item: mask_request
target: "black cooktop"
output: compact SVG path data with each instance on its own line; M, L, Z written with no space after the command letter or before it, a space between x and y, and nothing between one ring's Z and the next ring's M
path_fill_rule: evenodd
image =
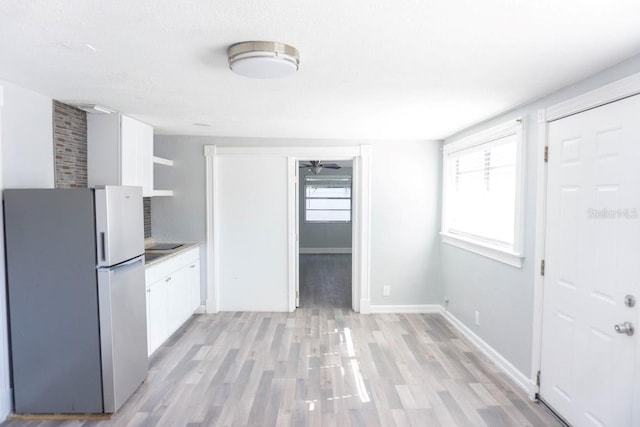
M183 244L169 243L160 243L152 246L146 249L147 250L172 250L180 247L184 245Z

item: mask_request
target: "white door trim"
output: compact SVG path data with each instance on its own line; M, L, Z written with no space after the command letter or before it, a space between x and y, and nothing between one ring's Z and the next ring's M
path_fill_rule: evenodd
M611 83L581 95L551 106L545 109L545 120L548 122L552 121L609 103L634 95L640 94L640 73L636 73L628 77Z
M314 147L243 147L210 145L203 148L206 159L206 233L207 263L206 274L207 292L206 309L209 314L219 312L218 291L218 267L219 263L218 244L218 225L219 207L217 202L216 157L223 155L268 156L281 155L288 158L287 162L288 173L288 275L289 297L288 306L291 311L295 310L296 275L296 228L295 222L296 208L295 188L292 183L298 160L307 160L311 158L338 160L353 160L353 191L354 195L353 214L353 246L352 271L353 308L355 312L370 313L370 239L371 197L371 147L366 145L356 146Z
M545 148L548 143L548 126L550 122L575 114L635 95L640 94L640 72L611 83L586 93L538 111L538 138L536 150L537 158L536 230L535 235L535 260L534 297L532 346L532 379L533 389L529 391L530 397L535 398L539 392L539 388L536 384L536 377L541 367L542 335L544 283L544 277L540 273L540 267L545 255L546 211L547 177L547 165L544 161Z
M288 207L287 211L288 223L288 281L289 299L288 303L289 311L294 311L297 307L298 303L299 283L299 228L297 219L299 214L299 200L297 183L298 179L298 165L299 161L294 157L289 156L287 160L288 173L287 171L288 186L287 194L288 200Z
M206 256L205 260L206 264L206 287L207 291L205 305L207 313L216 313L219 311L218 290L218 264L219 260L218 253L218 224L219 212L217 196L218 195L216 174L217 172L217 146L205 146L206 168L206 183L205 187L206 205Z

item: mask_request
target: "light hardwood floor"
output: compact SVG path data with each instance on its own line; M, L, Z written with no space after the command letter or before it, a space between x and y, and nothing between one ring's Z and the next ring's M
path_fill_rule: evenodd
M350 287L339 283L338 276L350 278L350 255L338 255L324 260L333 263L331 268L319 257L312 256L301 263L301 279L313 285L314 267L326 270L320 281L333 284L323 291L301 284L302 307L293 313L259 313L239 312L195 316L151 357L149 378L110 421L7 421L1 427L106 426L423 426L562 426L546 408L530 401L500 370L483 356L439 314L402 314L362 315L352 312Z
M347 309L302 308L293 313L226 313L196 316L153 356L148 379L117 414L109 421L51 421L43 422L7 421L1 426L190 426L331 426L335 425L374 426L561 426L545 408L532 402L503 374L450 326L442 316L436 314L360 315Z

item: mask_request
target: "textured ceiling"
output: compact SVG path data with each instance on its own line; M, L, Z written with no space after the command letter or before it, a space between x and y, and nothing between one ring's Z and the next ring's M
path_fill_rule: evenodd
M206 0L1 0L0 5L0 77L64 102L89 102L106 106L151 123L158 133L231 136L372 139L438 139L485 118L579 80L640 52L640 1L546 0L359 0L342 1L278 0L262 1ZM301 68L295 76L280 80L252 80L235 75L227 69L226 50L230 44L248 40L274 40L294 45L301 53Z

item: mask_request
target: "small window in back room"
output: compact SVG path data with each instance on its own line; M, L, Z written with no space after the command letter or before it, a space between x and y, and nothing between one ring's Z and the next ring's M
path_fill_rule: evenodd
M352 181L350 176L325 176L311 175L304 178L305 210L305 221L310 222L319 222L323 223L332 222L351 222L351 185Z

